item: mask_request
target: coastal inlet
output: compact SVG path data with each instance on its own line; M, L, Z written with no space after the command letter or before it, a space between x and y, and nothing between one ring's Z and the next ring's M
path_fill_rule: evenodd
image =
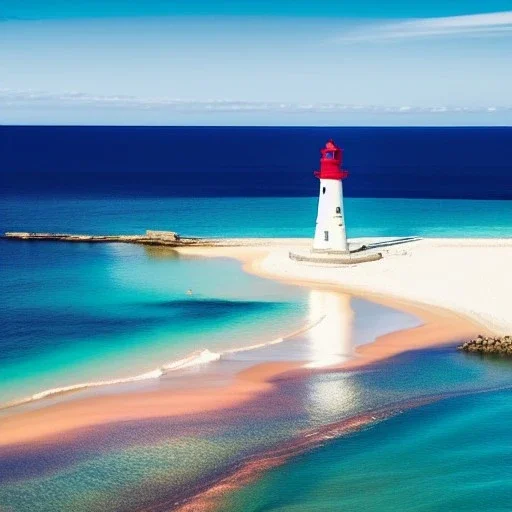
M458 350L469 352L499 354L510 356L512 356L512 336L494 337L485 337L480 335L475 338L462 344L458 348Z

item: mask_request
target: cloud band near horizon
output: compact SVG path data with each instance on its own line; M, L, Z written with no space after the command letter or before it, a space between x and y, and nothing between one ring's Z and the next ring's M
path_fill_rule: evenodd
M159 97L141 97L126 95L92 95L87 93L74 91L62 93L55 93L43 91L0 89L0 105L4 107L34 106L38 105L48 107L60 108L77 107L110 107L144 109L164 109L182 111L205 112L289 112L304 113L311 112L326 113L330 112L371 113L415 114L422 113L477 113L512 112L512 105L463 106L435 105L423 107L404 105L358 105L329 102L307 103L274 101L270 102L254 101L240 101L225 99L185 100L177 98Z

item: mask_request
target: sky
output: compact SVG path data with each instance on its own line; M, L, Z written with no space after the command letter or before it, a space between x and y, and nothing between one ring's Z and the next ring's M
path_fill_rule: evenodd
M419 0L415 2L394 0L323 0L252 0L242 1L206 0L147 0L143 1L97 0L0 0L0 124L204 125L512 125L512 0Z

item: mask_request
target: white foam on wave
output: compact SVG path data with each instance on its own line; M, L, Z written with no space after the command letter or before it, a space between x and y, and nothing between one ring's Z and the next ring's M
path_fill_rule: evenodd
M300 328L292 332L285 336L276 338L270 341L255 344L248 346L225 350L222 354L231 354L249 351L270 346L278 344L295 337L303 333L308 331L319 324L319 323L325 319L325 315L322 316L313 321L306 324Z
M281 343L300 334L305 332L319 324L326 317L324 315L315 321L311 322L287 335L269 341L238 348L229 349L219 353L205 349L196 351L183 358L168 363L156 369L133 376L120 378L79 383L66 386L51 388L31 395L27 397L0 405L0 410L14 407L66 393L88 389L113 385L131 383L154 379L157 379L170 372L207 364L220 360L227 355L232 354L249 351Z
M133 376L113 379L84 382L66 386L51 388L18 400L9 402L0 406L0 410L17 406L61 394L93 388L119 384L123 384L137 382L159 378L166 373L194 366L206 364L220 359L222 355L205 349L193 353L186 357L167 364L159 368Z
M162 367L163 373L182 369L200 365L208 364L208 363L220 360L223 354L219 353L213 352L207 349L202 349L204 350L197 351L188 356L184 358L167 364Z

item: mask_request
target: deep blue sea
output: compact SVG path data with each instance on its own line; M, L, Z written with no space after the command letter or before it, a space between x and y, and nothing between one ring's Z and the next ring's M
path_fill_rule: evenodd
M351 174L345 185L345 194L350 197L373 197L479 199L512 199L512 128L368 128L140 127L18 127L0 126L0 191L2 195L25 193L37 196L126 197L249 197L310 197L316 195L316 182L312 172L318 168L319 150L331 137L345 150L345 166Z
M211 236L312 237L315 222L319 149L331 137L344 148L348 175L345 204L348 236L511 237L512 228L512 128L282 128L4 127L0 127L0 231L44 231L101 234L136 234L148 229L169 229L185 235ZM191 356L201 357L278 338L310 322L313 292L249 276L233 260L180 258L171 250L117 244L105 245L0 241L0 405L66 386L150 375ZM318 376L268 399L282 405L279 417L269 415L263 405L206 423L200 419L186 432L173 422L108 430L73 445L0 454L0 511L137 510L252 453L282 441L302 429L311 428L378 406L427 394L510 386L512 367L508 362L473 358L444 349L402 355L369 371ZM407 413L294 460L227 499L223 509L232 511L389 510L445 511L508 510L511 497L509 431L504 427L512 416L509 391L458 397ZM368 338L397 326L411 325L411 318L366 303L353 303L355 337ZM319 336L310 350L330 354L326 336ZM328 332L342 338L343 328L331 324ZM488 432L484 442L476 433Z

